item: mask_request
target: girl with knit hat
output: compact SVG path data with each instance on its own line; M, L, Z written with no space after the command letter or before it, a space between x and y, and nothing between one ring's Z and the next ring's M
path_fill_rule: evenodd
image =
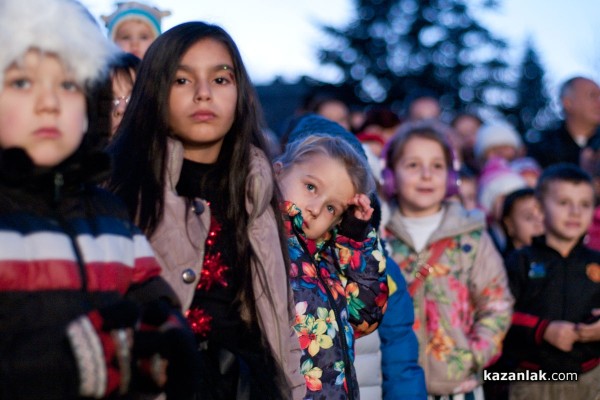
M524 178L512 169L506 159L498 157L493 157L484 166L479 177L478 184L478 202L479 206L485 213L488 225L488 230L498 250L503 253L506 246L507 239L501 225L503 203L506 195L518 189L527 187L527 183Z
M132 53L142 60L148 48L152 43L161 33L161 24L162 18L171 15L171 11L162 11L157 8L138 2L133 1L131 2L123 2L117 3L117 9L111 14L107 16L102 16L108 30L108 37L126 52Z
M509 162L523 155L525 151L522 140L517 130L509 123L502 121L487 123L480 127L477 132L474 147L474 154L478 163L482 169L489 160L496 157L505 159Z
M193 352L193 337L178 309L179 300L171 288L160 276L160 267L147 240L129 220L128 212L116 198L95 185L109 173L108 156L97 149L100 139L91 117L92 86L106 78L107 63L117 49L105 37L87 10L75 0L3 0L0 4L0 158L0 399L45 399L122 398L138 390L159 390L164 384L168 397L182 399L194 391L191 376L199 367Z

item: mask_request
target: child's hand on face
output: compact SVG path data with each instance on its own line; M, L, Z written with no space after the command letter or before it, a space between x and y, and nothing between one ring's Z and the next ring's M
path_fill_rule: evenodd
M364 194L355 194L353 198L348 202L348 206L352 208L354 217L360 220L367 221L371 219L374 210L371 206L370 200L368 196Z

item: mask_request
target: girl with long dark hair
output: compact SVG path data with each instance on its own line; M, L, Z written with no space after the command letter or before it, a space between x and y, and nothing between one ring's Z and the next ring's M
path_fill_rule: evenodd
M306 384L299 372L300 350L298 340L292 329L291 295L286 268L287 255L277 205L272 168L265 154L261 127L259 103L234 41L222 28L200 22L188 22L175 27L158 37L149 49L140 66L128 108L109 150L113 156L115 171L108 186L123 199L139 226L147 234L163 268L163 274L179 295L189 322L197 336L205 367L201 377L201 399L264 398L303 398Z

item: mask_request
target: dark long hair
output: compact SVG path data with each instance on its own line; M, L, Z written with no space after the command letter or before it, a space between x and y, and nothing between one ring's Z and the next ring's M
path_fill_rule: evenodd
M248 215L245 208L246 179L249 172L251 144L265 151L266 147L263 140L261 110L255 92L233 39L220 27L200 22L188 22L179 25L160 35L151 45L139 67L131 98L120 126L108 149L113 157L114 172L107 187L122 198L136 222L150 238L163 217L165 176L167 157L167 138L172 135L169 125L169 94L181 59L191 46L203 39L212 39L224 45L232 58L238 94L234 121L230 131L226 134L217 162L217 171L222 171L223 175L215 189L222 197L224 216L235 231L235 254L231 259L240 267L242 285L238 298L247 306L253 320L257 318L252 288L251 261L255 256L248 238ZM287 259L287 249L283 238L280 213L276 212L280 232L280 246ZM271 205L277 211L277 195L273 195Z

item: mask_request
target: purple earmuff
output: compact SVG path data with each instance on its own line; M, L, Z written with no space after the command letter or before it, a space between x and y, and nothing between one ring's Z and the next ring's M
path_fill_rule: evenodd
M394 173L390 168L386 167L381 171L383 181L382 190L384 194L388 200L395 198L396 194L396 186L395 182Z

